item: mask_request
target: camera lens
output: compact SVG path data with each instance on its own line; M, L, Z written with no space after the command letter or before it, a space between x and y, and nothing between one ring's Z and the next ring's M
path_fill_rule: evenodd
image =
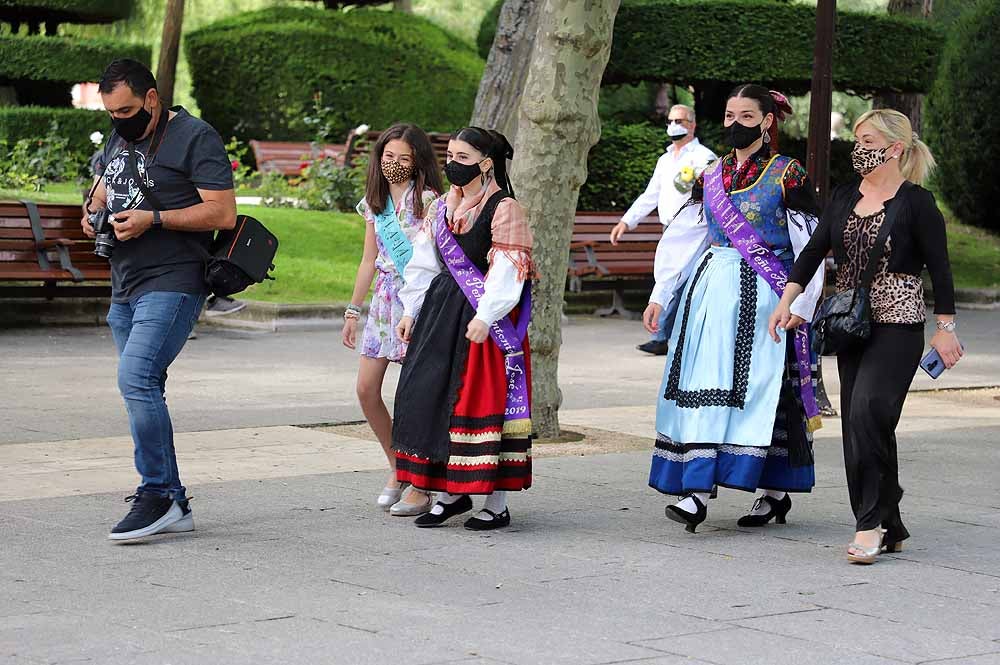
M112 234L106 233L104 234L98 234L95 238L95 245L94 254L106 259L110 259L112 255L114 247L114 239Z

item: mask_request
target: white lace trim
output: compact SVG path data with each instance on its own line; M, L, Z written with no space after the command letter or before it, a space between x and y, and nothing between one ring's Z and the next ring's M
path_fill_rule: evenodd
M711 448L693 449L680 453L658 448L654 448L654 456L662 458L672 462L687 463L697 458L715 459L719 452L732 455L739 455L765 458L770 454L780 456L788 456L788 449L762 447L740 446L724 444Z

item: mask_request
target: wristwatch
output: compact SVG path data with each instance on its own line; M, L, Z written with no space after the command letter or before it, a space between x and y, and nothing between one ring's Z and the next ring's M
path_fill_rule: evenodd
M163 224L160 215L160 211L153 209L153 215L152 228L162 228Z
M956 329L956 324L954 320L950 321L938 321L936 325L938 330L947 332L954 333Z

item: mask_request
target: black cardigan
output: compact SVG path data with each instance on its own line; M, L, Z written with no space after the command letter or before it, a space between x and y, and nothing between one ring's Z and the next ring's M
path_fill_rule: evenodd
M888 266L889 272L919 276L926 264L933 286L936 314L946 315L955 313L953 280L948 255L945 223L932 194L918 185L904 183L893 198L885 202L886 213L893 207L900 206L891 232L892 250ZM860 180L835 188L821 216L819 225L791 269L788 281L803 285L807 284L832 248L837 265L846 265L846 253L843 236L848 218L861 198Z

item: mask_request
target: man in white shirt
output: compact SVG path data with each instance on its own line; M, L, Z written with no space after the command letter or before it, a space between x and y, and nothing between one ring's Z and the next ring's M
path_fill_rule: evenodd
M610 241L614 246L626 232L634 229L642 219L657 209L660 222L666 227L688 199L694 182L694 174L701 172L706 166L717 159L716 155L695 137L696 122L694 108L679 104L669 110L667 132L672 143L658 160L652 176L646 189L635 201L611 232ZM662 313L657 332L649 342L636 346L639 350L656 355L667 354L669 337L676 311L675 305ZM658 247L657 256L663 254Z

